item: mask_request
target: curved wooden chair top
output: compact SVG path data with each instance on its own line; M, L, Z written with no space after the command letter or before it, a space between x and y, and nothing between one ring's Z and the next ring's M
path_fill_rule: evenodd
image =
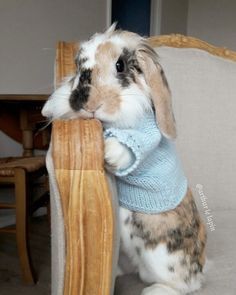
M236 52L231 50L224 47L217 47L201 40L193 37L176 34L166 35L150 37L149 40L150 44L154 47L165 46L179 48L195 48L203 50L208 52L216 56L236 61ZM57 50L56 65L57 63L56 72L56 81L58 82L62 80L63 78L72 74L75 72L75 66L74 59L77 51L79 47L79 44L75 42L66 42L60 41L57 46Z
M182 35L178 34L174 34L170 35L164 35L156 37L152 37L148 39L150 43L153 47L165 46L179 48L193 48L200 49L206 51L211 54L217 56L235 61L236 61L236 52L231 50L224 47L217 47L208 43L197 38Z

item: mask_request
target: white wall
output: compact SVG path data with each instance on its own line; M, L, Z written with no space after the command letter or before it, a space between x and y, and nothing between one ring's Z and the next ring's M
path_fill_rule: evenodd
M161 35L177 33L186 35L187 31L187 22L188 4L188 0L151 0L151 35Z
M190 36L196 37L214 45L222 47L227 47L236 51L236 0L158 0L152 0L152 34L171 34L175 33L186 34Z
M191 36L197 37L210 43L222 47L227 47L231 49L236 50L236 0L189 0L188 14L187 29L187 34Z
M53 73L55 54L55 45L58 40L75 41L86 39L95 32L105 30L109 15L106 8L110 6L108 0L38 0L11 0L9 1L0 1L0 94L12 93L10 94L39 93L46 94L51 92L53 88ZM0 156L20 155L21 151L17 143L0 133Z
M10 1L0 1L0 57L1 61L0 74L0 93L48 93L51 91L53 82L53 66L55 55L55 45L58 40L76 41L88 38L94 32L106 29L106 0L39 0L12 0Z
M162 35L165 34L170 34L177 33L186 35L187 31L187 24L188 4L188 0L162 0L161 9L162 9L161 22L161 28L160 32Z

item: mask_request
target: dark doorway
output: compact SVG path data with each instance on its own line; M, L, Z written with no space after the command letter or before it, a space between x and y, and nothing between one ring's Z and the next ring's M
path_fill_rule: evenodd
M150 12L151 0L112 0L112 22L117 22L117 28L118 28L135 32L144 36L150 36Z

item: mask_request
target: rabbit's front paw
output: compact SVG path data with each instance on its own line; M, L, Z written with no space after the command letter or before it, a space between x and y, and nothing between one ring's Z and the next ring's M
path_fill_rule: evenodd
M132 156L131 152L128 147L127 147L119 142L115 137L110 137L105 140L105 156L106 168L111 171L113 172L119 170L123 170L130 166L132 162Z

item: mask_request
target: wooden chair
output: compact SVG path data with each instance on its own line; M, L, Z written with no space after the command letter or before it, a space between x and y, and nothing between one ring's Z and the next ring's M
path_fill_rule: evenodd
M96 121L71 120L67 121L57 121L53 123L52 144L48 162L49 172L54 189L57 183L59 201L55 206L56 210L62 209L62 214L57 217L59 222L63 217L61 237L65 239L65 249L59 249L61 260L66 259L61 265L66 267L56 278L57 284L61 284L60 280L64 280L59 288L52 291L54 295L62 294L67 295L81 294L86 295L92 294L103 295L112 294L112 265L114 261L113 250L116 225L116 219L112 202L112 194L103 167L103 153L102 130L100 123ZM192 47L202 49L219 56L236 60L229 50L220 51L209 45L196 39L179 35L149 38L150 44L155 47L162 46L188 48ZM75 69L74 60L77 44L61 42L57 46L56 73L56 79L59 83L62 78L73 73ZM60 233L57 227L54 232ZM62 285L63 291L59 290ZM58 267L53 270L58 271Z
M52 140L52 151L53 161L56 177L61 198L61 202L64 220L66 243L66 258L64 286L64 294L110 294L112 282L112 273L113 253L115 229L114 218L115 214L113 210L110 188L105 174L103 162L103 142L102 127L100 122L96 120L77 120L63 121L58 120L53 123ZM56 71L56 80L59 84L61 79L75 71L74 57L77 49L77 44L61 42L57 46Z
M34 204L30 211L29 205L32 201L30 187L36 178L46 175L45 158L44 156L40 156L36 157L6 158L0 160L0 185L14 185L15 191L15 203L0 203L0 209L15 209L16 215L16 224L15 228L7 227L0 228L0 233L11 233L16 234L16 239L19 259L22 272L23 282L30 284L36 282L36 275L31 260L29 243L28 224L29 215L39 207L46 204L45 203L48 198L48 189L45 187L45 193Z

